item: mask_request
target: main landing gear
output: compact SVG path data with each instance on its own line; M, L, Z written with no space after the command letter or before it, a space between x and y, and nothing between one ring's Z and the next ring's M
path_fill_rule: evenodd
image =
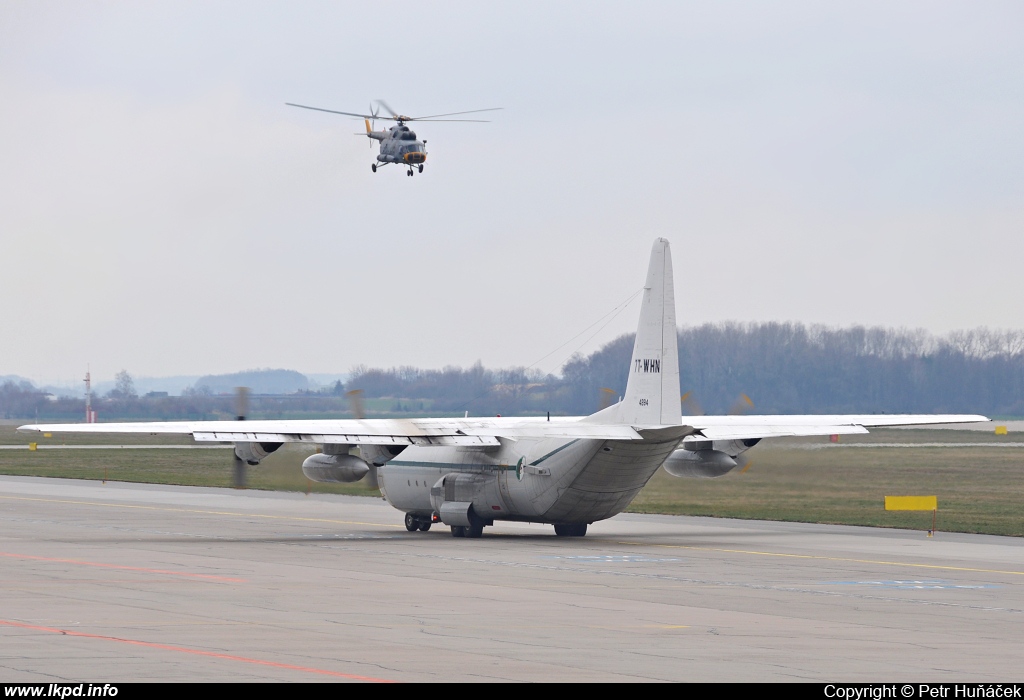
M579 523L577 524L555 524L554 527L556 536L565 537L582 537L586 535L588 525L585 523Z
M429 530L432 524L430 520L418 517L408 512L405 517L405 527L410 532L420 531L425 532Z
M482 536L484 525L493 525L493 521L485 522L471 509L468 514L470 524L467 526L451 526L451 533L453 537L457 537L478 538Z
M374 172L374 174L377 170L377 165L374 163L372 163L371 166L372 172Z

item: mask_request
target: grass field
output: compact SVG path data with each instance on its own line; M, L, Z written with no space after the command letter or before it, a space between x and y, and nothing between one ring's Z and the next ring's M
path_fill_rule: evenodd
M864 436L845 437L838 447L828 443L826 438L793 439L760 444L749 452L751 467L744 473L734 472L720 479L677 479L660 470L629 509L634 512L661 513L928 529L932 514L885 512L882 505L886 495L937 495L939 504L938 530L1024 536L1024 447L1010 445L1024 443L1024 435L995 436L991 433L953 430L880 430ZM229 448L214 450L0 450L0 473L5 474L211 486L230 486L232 465ZM369 495L380 494L362 484L319 484L308 482L301 473L301 461L313 451L307 446L287 445L249 472L250 488ZM193 444L190 439L174 436L63 436L52 438L16 434L13 426L0 426L0 445L55 444ZM868 446L882 443L913 444L909 447Z
M999 436L964 431L902 430L881 430L846 441L845 445L872 443L985 443L976 447L876 447L826 446L823 438L789 440L759 445L748 452L752 464L745 473L734 472L720 479L693 480L675 478L660 470L630 507L633 512L663 513L927 529L931 523L931 512L886 512L883 507L885 495L936 495L939 501L938 530L1024 536L1024 447L991 447L992 443L1024 442L1022 435Z
M0 425L0 445L26 445L33 441L43 448L33 452L28 450L0 450L0 474L184 485L228 487L232 485L233 465L230 448L216 449L147 450L45 449L46 445L197 445L189 436L109 435L74 435L64 434L49 438L36 434L18 434L13 425ZM315 450L308 445L285 445L257 466L248 468L248 486L255 489L301 491L379 496L379 490L367 488L361 481L354 484L326 484L311 482L301 473L301 462Z

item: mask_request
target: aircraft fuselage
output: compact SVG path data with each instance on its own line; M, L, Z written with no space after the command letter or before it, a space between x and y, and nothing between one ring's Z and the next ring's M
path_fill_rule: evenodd
M514 520L550 523L590 523L609 518L623 511L678 445L680 440L648 441L502 439L500 446L492 448L460 447L410 447L378 470L379 485L386 498L395 508L428 519L445 501L470 502L477 516L484 520ZM449 479L459 480L457 493L445 493L453 489Z

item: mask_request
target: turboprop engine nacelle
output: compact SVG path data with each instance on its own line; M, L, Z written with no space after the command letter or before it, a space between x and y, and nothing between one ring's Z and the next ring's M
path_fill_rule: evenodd
M234 447L234 451L237 458L250 465L256 465L269 455L281 447L283 443L267 443L245 442L243 443L235 443Z
M733 440L686 440L681 448L674 451L664 463L665 470L673 476L685 478L715 478L723 476L738 466L737 457L760 442L759 438Z
M382 466L402 452L406 446L402 445L360 445L359 450L360 456L369 464L376 466Z
M359 481L370 471L369 465L362 459L350 454L324 454L316 453L305 459L302 465L303 474L312 481L323 483L345 483Z
M688 449L677 449L671 454L663 465L665 470L673 476L684 478L714 478L723 476L737 466L735 459L724 452L712 449L705 449L693 451Z

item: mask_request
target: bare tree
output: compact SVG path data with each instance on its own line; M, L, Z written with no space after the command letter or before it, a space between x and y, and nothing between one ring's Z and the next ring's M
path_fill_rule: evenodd
M108 395L113 398L137 398L137 394L134 386L134 382L130 374L126 370L122 370L115 375L115 387Z

